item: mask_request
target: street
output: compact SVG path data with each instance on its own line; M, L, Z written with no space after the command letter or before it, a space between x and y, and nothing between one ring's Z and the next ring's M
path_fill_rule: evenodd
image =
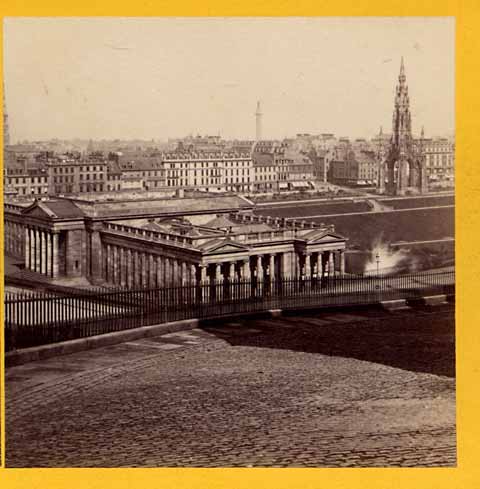
M453 305L409 309L393 313L375 309L321 313L260 320L217 321L196 329L45 360L11 368L6 370L6 467L85 467L238 466L242 467L449 466L456 465L455 416L455 338Z

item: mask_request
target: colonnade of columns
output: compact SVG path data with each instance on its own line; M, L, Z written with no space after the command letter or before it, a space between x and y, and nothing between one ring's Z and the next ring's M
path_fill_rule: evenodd
M167 286L191 285L197 283L198 266L193 263L184 260L160 255L136 250L118 245L103 244L103 267L101 276L107 282L117 286L131 288L147 287L152 288Z
M19 223L7 220L4 220L4 246L5 252L11 255L19 258L23 258L25 253L25 239L24 241L25 226Z
M345 254L344 250L327 250L329 251L307 252L299 257L300 276L305 278L314 277L334 276L337 272L341 275L344 275L345 271Z
M45 229L27 226L24 231L25 235L25 269L33 271L54 278L58 277L59 271L59 234Z
M129 288L145 287L154 288L158 287L203 284L227 281L248 280L255 278L260 281L271 280L281 277L303 278L333 276L336 272L344 275L345 269L344 250L324 251L300 254L295 252L261 254L227 261L223 260L218 262L199 264L179 258L175 258L133 249L113 244L102 244L102 251L103 261L101 273L101 278L112 285Z

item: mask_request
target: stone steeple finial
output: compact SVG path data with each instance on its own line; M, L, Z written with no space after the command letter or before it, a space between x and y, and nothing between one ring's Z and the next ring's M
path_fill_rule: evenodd
M402 55L401 60L401 64L400 68L399 79L400 83L404 83L406 80L405 70L404 63L404 59Z

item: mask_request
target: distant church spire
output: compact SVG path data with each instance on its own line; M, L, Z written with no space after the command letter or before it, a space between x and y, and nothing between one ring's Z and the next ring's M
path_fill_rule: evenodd
M5 86L3 83L3 146L4 148L10 144L10 137L9 130L8 115L6 106L5 93Z
M263 116L261 108L260 101L258 101L255 115L256 117L256 140L259 141L262 139L262 116Z

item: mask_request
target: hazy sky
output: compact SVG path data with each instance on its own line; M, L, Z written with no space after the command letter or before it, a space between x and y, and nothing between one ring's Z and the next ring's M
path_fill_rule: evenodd
M84 137L98 139L122 138L163 139L194 134L220 134L226 138L253 138L255 133L254 113L257 99L262 100L264 138L280 138L302 132L332 132L339 136L371 137L382 124L385 132L390 132L395 84L398 79L400 56L404 56L415 133L424 125L427 136L454 133L454 18L425 18L26 18L7 18L4 23L4 70L7 107L12 140Z

